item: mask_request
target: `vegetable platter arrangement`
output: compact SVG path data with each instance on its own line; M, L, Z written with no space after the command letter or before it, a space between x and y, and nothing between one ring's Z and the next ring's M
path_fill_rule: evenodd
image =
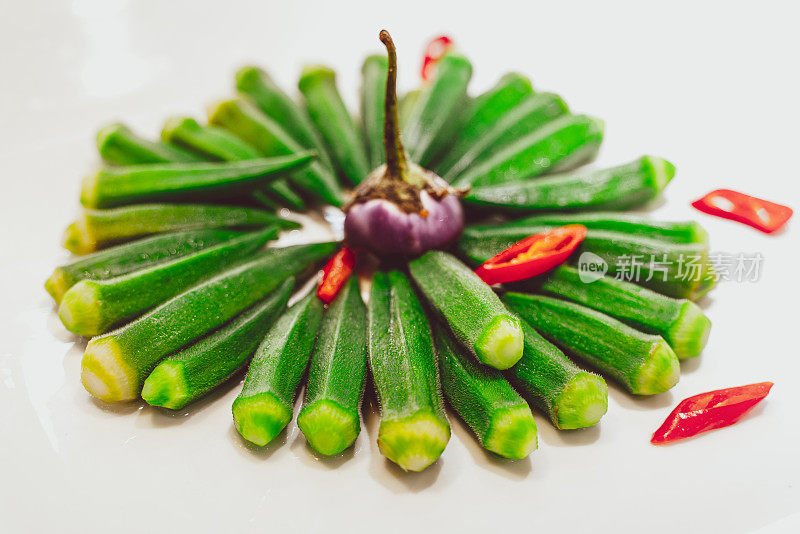
M321 455L337 455L352 445L361 430L360 412L365 389L375 390L381 415L377 443L382 454L405 470L421 471L440 458L450 438L450 417L462 418L485 449L508 459L524 458L537 448L537 429L531 409L542 411L557 429L581 429L597 424L607 411L608 379L637 396L664 393L678 382L680 361L701 354L711 325L696 301L713 288L715 279L706 232L695 222L664 222L623 212L656 199L676 173L670 162L650 155L600 171L581 167L595 158L603 139L603 122L571 110L559 95L534 90L527 76L512 72L477 97L467 92L473 66L444 38L433 42L426 57L421 88L396 97L397 60L392 38L383 30L379 36L389 54L370 56L363 62L359 117L351 115L338 92L334 72L322 66L306 66L297 84L303 99L294 100L258 68L245 67L236 74L236 97L210 106L206 123L185 116L167 119L160 140L144 139L119 123L98 132L98 149L107 166L83 180L80 217L67 228L63 246L81 257L56 269L46 283L65 328L90 339L83 355L81 381L91 395L108 403L143 400L151 405L174 410L185 407L231 379L245 379L231 410L234 424L243 439L263 447L291 422L297 394L304 392L296 422L310 446ZM270 244L281 232L299 227L286 213L316 210L327 205L344 210L344 241L277 247ZM697 277L686 278L672 267L641 266L647 276L631 281L620 276L620 257L672 259L698 257ZM583 253L605 261L610 271L587 282L576 264ZM684 424L665 424L655 443L689 435ZM740 392L737 405L739 417L759 400ZM708 394L690 404L719 408L721 397ZM695 431L723 426L721 421L695 420ZM300 289L313 275L319 278L315 291ZM764 396L769 387L761 384L752 394Z

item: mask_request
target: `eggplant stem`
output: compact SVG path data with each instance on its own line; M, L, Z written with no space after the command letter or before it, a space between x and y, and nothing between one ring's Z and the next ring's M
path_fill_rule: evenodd
M387 30L381 30L379 37L382 43L386 46L388 54L388 65L385 102L384 135L384 144L386 155L387 175L400 179L404 178L407 167L406 154L400 137L398 111L396 91L397 63L396 50L392 39Z

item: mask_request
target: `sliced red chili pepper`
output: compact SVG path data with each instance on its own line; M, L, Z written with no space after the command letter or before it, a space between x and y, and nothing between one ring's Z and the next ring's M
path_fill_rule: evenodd
M516 243L487 261L474 272L488 284L506 283L524 280L546 272L565 262L571 254L585 238L587 230L584 225L568 225L530 236Z
M432 77L436 66L441 59L454 45L453 41L449 37L442 35L429 43L426 49L421 72L422 79L426 81Z
M680 402L650 439L652 444L661 444L676 440L687 438L703 432L732 425L740 420L746 413L767 396L773 384L771 381L724 389L703 393L690 397Z
M693 202L692 206L705 213L746 224L766 233L772 233L778 230L789 220L793 213L792 209L786 206L761 199L727 189L718 189Z
M347 247L344 247L329 259L323 269L323 275L318 285L317 291L317 295L321 300L327 304L331 303L335 298L353 271L356 261L356 257L353 251Z

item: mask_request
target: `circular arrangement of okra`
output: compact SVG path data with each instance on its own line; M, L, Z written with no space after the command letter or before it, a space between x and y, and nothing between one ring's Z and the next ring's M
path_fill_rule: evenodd
M360 432L360 411L366 383L374 385L380 412L378 444L382 454L405 470L421 471L437 460L451 437L447 411L464 420L484 448L505 458L523 458L537 448L537 429L530 407L541 410L559 430L596 425L608 408L606 377L635 395L659 394L679 381L679 360L698 356L706 342L711 323L694 302L715 285L706 232L694 222L663 222L620 212L654 200L675 174L671 163L651 155L601 171L578 168L594 159L604 135L601 120L571 112L559 95L535 91L527 77L512 72L479 96L468 95L471 62L451 47L428 68L429 80L397 100L395 48L387 32L380 32L388 53L364 60L359 117L352 117L338 93L333 70L318 66L306 67L299 81L300 101L294 100L257 67L245 67L236 74L237 97L210 106L206 125L186 116L167 119L159 141L143 139L119 123L100 130L97 145L106 166L82 181L82 215L66 230L64 246L81 257L56 269L45 285L67 330L90 338L83 357L81 379L89 393L104 402L137 401L178 410L246 371L242 388L232 407L234 425L244 440L263 447L291 422L297 391L305 391L297 423L311 448L323 455L336 455L352 445ZM565 262L537 276L489 286L474 270L503 251L517 272L538 254L536 244L520 251L510 245L566 225L578 225L586 235ZM345 212L344 240L282 247L269 246L279 233L299 227L285 209L300 212L337 206ZM587 279L577 260L587 254L606 268ZM328 259L316 291L295 294L305 281ZM624 258L640 258L635 281L625 275ZM694 257L696 277L679 272L684 257Z

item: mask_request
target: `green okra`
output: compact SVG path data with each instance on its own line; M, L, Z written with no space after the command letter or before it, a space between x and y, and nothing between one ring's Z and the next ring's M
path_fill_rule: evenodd
M644 331L662 336L672 348L680 360L699 355L707 341L711 323L698 306L689 300L670 298L635 284L609 276L590 277L582 276L578 269L563 265L551 272L545 277L522 283L522 287L548 293L602 312Z
M148 404L177 410L202 397L225 382L246 365L269 326L285 307L294 286L294 280L289 278L267 297L244 311L219 329L164 359L158 364L144 381L141 396Z
M708 243L708 235L701 225L693 221L653 221L640 215L617 212L593 212L563 213L557 212L533 215L505 223L508 226L560 226L574 224L580 224L592 230L606 230L631 234L678 243L693 243L704 244ZM490 225L472 225L472 229L485 228Z
M359 411L364 389L367 360L367 311L361 298L357 277L351 276L329 307L324 316L310 365L303 407L297 418L297 424L311 446L321 454L330 455L337 454L352 445L360 432Z
M308 365L323 314L323 304L313 291L282 314L269 330L257 348L249 367L242 390L232 405L233 420L238 432L245 440L263 447L275 438L292 419L294 401L297 389Z
M678 243L629 233L589 229L585 238L569 261L589 265L596 269L642 285L670 297L697 300L713 288L716 282L716 273L709 259L709 249L706 243ZM480 265L511 245L529 236L552 229L553 225L521 225L512 223L508 225L501 224L492 226L484 225L477 228L467 227L457 245L459 252L473 265Z
M115 123L101 129L97 135L97 145L100 155L105 162L115 165L133 165L157 163L180 162L186 163L203 161L202 158L191 152L164 142L151 141L138 136L123 124Z
M651 156L644 156L630 163L602 170L580 170L562 174L556 174L532 180L507 182L488 186L473 187L464 198L465 203L484 208L512 211L584 210L611 209L619 210L642 206L658 197L674 175L675 167L666 160Z
M216 329L275 290L284 280L295 275L332 253L336 249L337 243L321 243L266 250L250 261L236 266L195 286L162 304L143 316L114 331L90 340L83 355L81 379L86 389L94 396L106 402L116 402L138 398L144 380L161 359Z
M386 55L371 55L366 58L362 67L362 80L360 96L360 113L369 159L369 166L373 170L385 162L384 131L384 108L388 62Z
M430 251L409 263L409 270L415 282L429 303L442 317L459 342L482 363L498 369L506 369L516 363L523 354L523 337L518 318L507 310L488 284L482 281L473 271L452 255L442 251Z
M162 132L162 139L177 145L184 146L201 154L209 159L219 161L236 161L260 158L260 153L256 149L230 132L222 128L208 125L202 126L194 119L187 117L173 117L166 122ZM279 178L268 184L263 189L255 192L266 196L271 200L276 199L283 204L300 211L306 209L303 200L297 193L293 191L285 178Z
M209 109L209 123L230 131L257 149L262 155L273 156L302 153L305 148L297 141L276 121L266 115L253 105L242 99L222 101ZM289 180L304 191L328 203L338 206L344 202L344 196L334 172L322 163L313 160L308 166L291 174Z
M522 74L512 72L501 77L497 84L474 99L466 110L461 128L455 141L436 168L437 173L443 176L467 151L486 136L502 118L506 116L512 109L534 94L530 79Z
M454 179L453 184L459 187L491 185L531 178L550 172L564 171L592 160L596 156L603 138L603 122L598 119L582 115L566 115L550 122L504 147L479 163L467 169Z
M65 231L63 246L78 255L96 251L100 247L150 234L182 230L221 228L253 228L275 225L282 229L298 228L301 224L281 218L274 214L264 210L234 206L229 206L194 204L141 204L102 210L86 209Z
M65 292L58 311L61 321L70 332L85 336L93 336L101 334L140 315L150 309L184 291L193 285L227 268L254 253L269 240L278 236L277 228L272 228L244 235L202 250L120 276L104 280L82 280Z
M566 357L563 352L545 339L525 321L521 321L525 339L523 356L517 364L504 373L522 396L547 415L555 427L562 430L584 428L598 423L607 410L608 400L608 388L603 378L593 373L582 370Z
M510 292L503 295L503 301L543 335L575 356L621 383L629 392L639 395L648 395L666 392L679 381L680 367L676 355L664 339L659 336L641 332L601 312L570 302L543 296Z
M270 182L308 164L314 158L312 153L300 153L289 155L230 162L188 163L165 163L103 169L83 180L81 202L86 208L110 208L124 205L160 201L217 199L222 195L233 196L237 193L250 193L259 186Z
M247 66L239 70L236 75L236 86L238 91L258 107L262 112L280 125L302 146L317 151L320 162L328 168L333 168L332 161L322 138L305 110L280 88L264 70L255 67Z
M297 85L304 97L306 109L325 142L338 171L348 179L350 183L357 185L368 175L371 170L362 133L348 111L337 89L334 70L323 66L306 66Z
M442 175L447 181L452 182L462 173L486 160L497 152L527 135L560 117L567 115L569 111L565 102L557 95L550 93L540 93L531 95L501 117L473 143L462 153L450 159L452 163L446 167L442 164Z
M182 232L175 232L158 235L114 247L88 255L74 262L57 267L45 283L45 288L58 304L66 291L82 280L104 280L123 275L175 259L229 240L235 237L242 235L241 231L222 229L199 229Z
M429 325L421 304L406 276L398 271L376 272L373 278L368 313L368 350L370 367L380 407L378 445L382 454L405 470L421 471L438 459L450 438L450 427L445 414L440 388L437 364Z
M438 324L433 326L436 350L439 360L442 388L445 398L455 411L473 431L484 448L506 458L520 459L527 456L537 448L537 427L528 404L511 386L498 371L479 364L472 356L464 353L445 328Z
M457 112L463 105L467 96L467 86L472 74L472 67L468 59L459 54L450 52L439 61L434 79L422 89L403 127L403 142L412 161L427 168L440 153L451 143L462 125Z

